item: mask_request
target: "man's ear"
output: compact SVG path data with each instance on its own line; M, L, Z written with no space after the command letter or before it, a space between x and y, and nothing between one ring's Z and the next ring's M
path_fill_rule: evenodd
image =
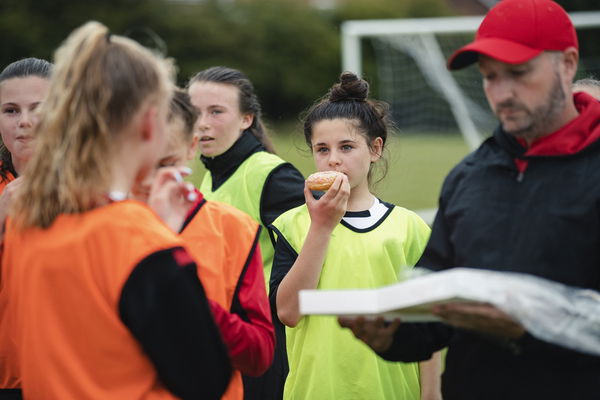
M157 122L157 115L158 111L156 107L150 106L141 111L140 131L142 140L145 141L152 140L154 136Z
M578 66L579 57L578 50L574 47L570 47L562 52L562 66L565 74L565 78L568 79L568 82L572 82L576 74Z

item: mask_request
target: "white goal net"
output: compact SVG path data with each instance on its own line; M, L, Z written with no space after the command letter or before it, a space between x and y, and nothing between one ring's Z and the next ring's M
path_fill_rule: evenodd
M343 69L363 75L363 49L370 45L369 54L374 54L374 59L368 61L374 64L377 97L391 104L392 118L401 131L417 133L460 132L470 147L475 148L483 138L489 135L497 123L490 111L482 90L480 77L476 66L453 72L446 70L446 60L452 52L473 39L475 32L484 17L463 17L346 21L342 26L342 55ZM575 12L570 14L578 33L580 44L580 68L577 78L593 76L600 79L600 12Z

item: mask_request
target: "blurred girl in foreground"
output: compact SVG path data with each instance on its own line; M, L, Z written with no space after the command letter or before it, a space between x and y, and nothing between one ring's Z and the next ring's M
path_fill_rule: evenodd
M15 344L15 354L9 361L21 375L24 399L131 399L220 398L230 378L230 364L193 262L180 239L157 217L162 215L172 227L183 222L170 219L174 209L190 208L187 187L178 179L180 173L175 167L161 171L149 199L158 216L144 204L126 199L126 194L153 169L166 143L166 122L172 87L169 64L131 40L110 34L105 26L91 21L73 32L57 51L48 97L41 110L36 149L25 171L24 179L7 224L3 262L2 281L8 291L8 315L11 322L0 327L7 330Z
M265 372L272 362L275 341L268 300L264 287L262 261L258 240L261 227L250 216L228 204L205 200L201 192L194 190L195 203L185 212L183 224L177 229L189 252L199 264L198 275L205 288L213 314L229 351L234 370L231 382L222 400L241 400L244 394L241 375L258 376ZM173 167L182 168L195 156L198 137L193 132L197 114L186 92L176 90L172 99L167 129L168 147L161 153L157 168ZM134 189L133 194L137 199L146 202L150 194L152 178L148 178Z

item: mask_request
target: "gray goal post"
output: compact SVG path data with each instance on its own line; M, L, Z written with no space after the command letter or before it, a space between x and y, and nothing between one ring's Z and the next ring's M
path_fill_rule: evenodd
M376 20L357 20L345 21L342 25L342 68L362 76L362 64L361 39L372 38L383 40L395 49L407 54L414 62L427 82L447 103L457 126L470 148L475 149L482 140L483 136L474 121L479 117L483 119L490 117L483 115L473 115L478 113L483 114L480 102L472 101L453 77L452 73L446 69L446 57L437 39L438 35L455 34L474 34L484 16L472 16L468 17L456 17ZM600 28L600 11L590 11L588 12L574 12L570 15L577 30L592 28Z

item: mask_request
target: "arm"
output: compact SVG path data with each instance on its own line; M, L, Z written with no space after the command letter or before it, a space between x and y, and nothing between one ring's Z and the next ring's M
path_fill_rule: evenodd
M174 248L155 253L142 260L135 268L124 285L119 303L120 318L140 344L155 367L159 377L166 387L175 395L182 398L218 399L225 391L229 383L231 368L228 355L212 316L202 285L198 279L195 264L183 248Z
M421 400L442 400L441 391L442 356L441 352L435 352L430 360L421 362L419 363L421 395Z
M265 182L261 196L260 213L261 222L264 226L268 226L280 215L286 211L305 203L304 192L304 177L292 164L284 163L273 170L270 174Z
M444 211L445 209L443 201L440 199L439 207L435 217L430 236L422 255L416 266L427 268L436 271L442 270L453 267L454 253L452 245L449 240L450 229L445 219Z
M400 319L387 324L382 317L372 320L367 320L363 317L339 317L339 322L342 327L349 328L356 337L368 345L383 358L389 361L413 362L429 360L436 351L448 346L454 333L452 327L439 323L400 323Z
M285 325L292 327L296 326L301 318L299 311L298 294L301 289L316 289L329 243L331 233L340 221L346 210L350 190L347 177L343 175L338 177L329 190L317 201L306 186L304 190L307 205L311 219L311 224L306 239L297 259L286 276L282 280L277 291L276 300L276 305L278 317Z
M258 376L264 373L270 366L273 358L275 343L274 332L267 295L265 289L262 259L258 246L258 242L255 242L250 258L239 279L238 288L234 296L230 313L215 302L211 301L211 308L229 351L233 366L244 374L251 376Z

